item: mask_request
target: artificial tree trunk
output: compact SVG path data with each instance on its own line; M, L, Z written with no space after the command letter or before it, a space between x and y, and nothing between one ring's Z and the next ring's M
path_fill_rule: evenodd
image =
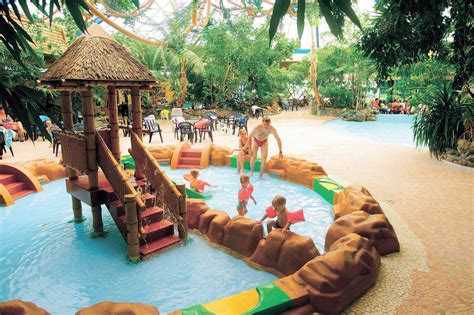
M180 94L176 103L176 107L182 107L185 101L186 96L187 92L187 83L186 66L186 62L185 58L183 58L181 64L181 75L180 79L181 85Z
M321 101L317 84L317 49L315 43L315 38L314 29L312 25L311 24L310 30L311 28L311 46L310 69L310 74L312 85L314 97L312 102L312 106L311 113L314 114L319 115L321 103ZM314 105L316 105L316 108L314 108Z

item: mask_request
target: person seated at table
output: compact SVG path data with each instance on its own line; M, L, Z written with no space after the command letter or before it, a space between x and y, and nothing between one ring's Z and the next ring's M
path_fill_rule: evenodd
M21 122L14 122L12 118L8 115L6 113L4 108L0 106L0 126L4 126L6 129L10 129L14 130L18 133L18 137L21 142L25 140L25 137L26 131L25 131Z

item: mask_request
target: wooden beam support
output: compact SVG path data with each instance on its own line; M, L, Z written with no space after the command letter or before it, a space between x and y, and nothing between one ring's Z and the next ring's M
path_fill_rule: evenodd
M97 155L95 131L94 108L93 109L91 89L90 87L87 91L81 93L82 103L84 122L84 134L86 138L87 158L88 173L89 183L89 190L98 189L98 174Z
M140 94L140 89L137 85L131 88L132 102L132 118L133 122L132 125L132 129L137 135L140 139L141 142L143 138L142 129L142 118ZM143 179L143 174L140 167L136 166L136 179ZM133 146L132 149L133 151Z
M117 100L116 89L112 86L108 86L108 109L109 113L110 135L110 148L113 155L117 162L120 164L120 158L121 154L120 149L119 128L118 113Z

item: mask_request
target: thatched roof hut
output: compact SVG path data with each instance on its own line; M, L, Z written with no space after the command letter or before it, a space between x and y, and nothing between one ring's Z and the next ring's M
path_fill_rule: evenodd
M142 64L133 57L130 52L113 39L107 38L102 34L95 33L83 36L76 40L61 57L56 60L40 79L41 83L55 87L65 87L91 85L96 85L115 86L152 85L156 83L156 79L151 72Z

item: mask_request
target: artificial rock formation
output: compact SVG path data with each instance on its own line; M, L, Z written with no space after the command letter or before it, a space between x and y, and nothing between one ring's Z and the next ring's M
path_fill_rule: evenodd
M355 211L364 211L370 214L385 214L378 203L364 187L358 185L346 186L343 191L339 192L335 197L333 209L334 210L335 220L347 214L351 213Z
M51 159L41 158L39 159L32 160L20 163L16 163L16 165L20 166L26 169L36 177L41 176L47 176L50 182L59 179L64 178L66 175L65 167L59 164L55 161Z
M76 315L95 315L99 314L104 315L120 315L124 314L129 315L158 315L160 314L157 308L153 306L148 305L139 303L125 303L105 302L101 302L94 305L84 309L76 313Z
M338 314L375 284L380 266L380 257L376 249L372 245L370 241L357 234L352 233L338 240L330 247L330 251L323 256L319 256L311 260L293 275L295 281L301 284L305 284L310 297L310 302L316 312Z
M217 210L209 210L202 214L199 218L199 223L198 228L201 233L207 235L210 241L220 245L223 243L224 235L224 229L225 225L229 222L230 218L225 212Z
M158 146L154 147L147 147L148 150L154 158L158 161L165 162L165 161L169 162L170 161L174 151L175 147L174 145L169 145L165 147Z
M43 309L30 302L26 302L19 300L12 300L4 302L0 302L0 314L11 315L49 315L50 313Z
M191 229L198 229L199 225L199 217L205 212L209 210L210 210L203 200L187 198L186 200L187 210L187 218L188 228Z
M363 211L356 211L338 218L329 229L326 235L325 244L325 250L328 251L332 244L339 239L351 233L355 233L368 239L377 250L380 255L384 255L390 253L400 251L400 245L394 230L392 226L385 215L381 214L371 215Z
M298 235L292 232L284 233L279 230L274 230L269 233L265 239L260 240L258 246L250 258L250 261L276 270L285 275L289 275L295 272L299 269L306 263L312 259L320 255L311 238Z
M256 224L255 220L243 217L244 216L237 215L229 221L227 225L224 228L224 239L222 245L233 250L234 251L248 257L252 255L263 236L263 224Z
M228 166L230 165L230 161L231 149L227 147L223 146L217 146L213 145L211 149L210 158L210 165L215 166Z
M277 173L281 179L283 179L302 184L302 185L313 188L314 186L314 178L328 177L323 168L319 164L312 162L306 161L306 160L289 157L285 157L284 159L279 159L278 156L274 156L267 162L267 172Z

